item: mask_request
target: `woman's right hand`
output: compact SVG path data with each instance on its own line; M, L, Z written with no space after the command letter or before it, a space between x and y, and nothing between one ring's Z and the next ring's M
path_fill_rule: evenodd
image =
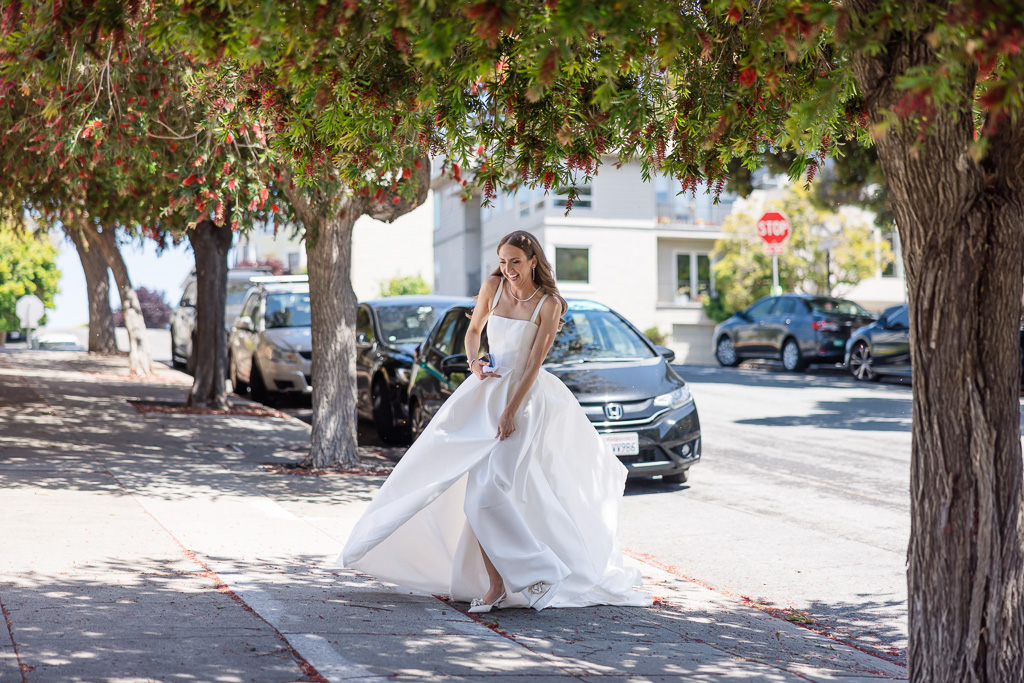
M484 378L491 377L499 378L502 376L492 371L483 372L485 365L482 359L474 359L470 364L470 370L477 378L483 380Z

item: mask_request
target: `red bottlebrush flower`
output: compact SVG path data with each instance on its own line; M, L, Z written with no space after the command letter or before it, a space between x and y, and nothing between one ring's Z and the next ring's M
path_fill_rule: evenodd
M484 145L480 144L477 149L476 152L477 155L482 155L484 152Z
M550 189L552 185L554 175L552 171L546 171L543 178L543 182L545 189Z
M743 17L741 9L735 5L732 5L726 17L728 21L735 24L739 22Z
M405 166L402 170L402 178L407 179L411 177L412 173L411 169Z
M458 178L461 174L460 168L458 164L453 164L453 173L456 178Z
M122 159L118 157L118 158L115 159L115 165L116 167L120 167L122 164Z
M414 162L415 168L418 170L422 170L423 166L421 160L417 159Z
M230 179L228 183L228 189L234 191L237 185L237 180L235 179Z
M222 175L227 175L230 171L230 164L229 162L225 162L222 168Z
M279 207L275 202L271 207L271 211L276 215L279 211Z
M265 188L261 188L259 193L260 199L261 204L266 201L269 195L269 191Z
M750 87L753 86L757 78L757 72L755 68L751 67L742 70L739 77L740 84L746 87Z
M183 185L188 186L196 182L197 178L196 174L191 174L183 180Z
M170 151L174 153L177 149L178 145L175 141L170 144Z
M813 180L815 176L818 169L818 165L816 161L812 161L809 165L807 171L807 183L810 184Z
M226 141L228 144L232 144L234 140L233 134L229 131L226 136Z
M400 203L401 199L401 197L397 195L392 199L392 204L396 205Z
M21 4L21 0L11 0L7 4L0 23L0 35L6 36L12 31L20 16Z

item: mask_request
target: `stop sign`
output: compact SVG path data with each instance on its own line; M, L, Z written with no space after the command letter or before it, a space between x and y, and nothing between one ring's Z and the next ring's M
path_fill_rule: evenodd
M790 233L790 225L787 219L781 214L777 212L767 212L756 222L757 233L767 244L781 244L787 239Z

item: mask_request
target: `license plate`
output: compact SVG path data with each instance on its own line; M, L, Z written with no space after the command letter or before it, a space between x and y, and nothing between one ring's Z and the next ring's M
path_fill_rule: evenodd
M632 455L639 455L638 433L632 433L623 433L603 434L602 437L609 446L613 454L617 456Z

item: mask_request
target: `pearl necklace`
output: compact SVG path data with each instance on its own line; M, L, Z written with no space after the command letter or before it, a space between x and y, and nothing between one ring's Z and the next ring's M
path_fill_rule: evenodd
M518 302L526 302L532 299L540 289L538 286L533 293L528 297L524 299L517 297L512 289L510 284L509 291L510 295Z

